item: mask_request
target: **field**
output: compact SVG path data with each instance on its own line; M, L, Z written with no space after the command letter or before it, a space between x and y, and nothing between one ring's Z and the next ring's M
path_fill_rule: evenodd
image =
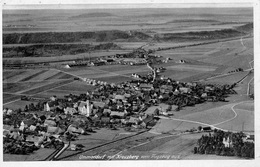
M9 63L7 64L25 63L38 63L47 62L51 62L55 63L57 61L69 61L73 60L80 59L88 60L92 58L104 56L111 56L117 54L129 53L129 50L111 50L109 51L99 51L88 53L83 53L75 55L67 55L47 57L43 56L44 57L30 57L8 58L4 58L3 61Z
M197 139L201 137L202 134L187 134L183 135L165 135L158 137L155 138L151 141L144 142L134 146L129 149L125 151L121 151L119 155L123 156L132 155L139 155L139 159L138 160L169 160L178 160L183 159L188 156L192 155L191 150L192 152L193 148L196 144Z

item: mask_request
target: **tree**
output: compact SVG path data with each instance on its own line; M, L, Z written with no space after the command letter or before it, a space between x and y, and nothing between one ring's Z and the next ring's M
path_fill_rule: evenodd
M198 126L198 131L201 131L202 130L202 126Z
M198 150L197 147L194 147L194 154L197 154Z
M154 115L159 115L159 109L157 107L154 112Z
M32 103L30 104L29 105L29 111L34 111L35 109L35 107L33 103Z
M169 105L166 111L171 111L172 109L172 105Z
M20 107L17 111L18 115L19 114L23 111L22 110Z
M25 112L28 112L29 110L28 105L26 105L24 109Z
M240 157L241 155L241 146L236 146L238 147L234 147L234 155Z

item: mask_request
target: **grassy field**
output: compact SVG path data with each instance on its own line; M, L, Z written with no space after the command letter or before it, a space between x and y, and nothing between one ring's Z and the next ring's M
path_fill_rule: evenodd
M4 82L18 82L24 79L40 72L42 71L40 70L21 70L23 72L16 72L19 71L20 70L17 70L17 71L9 71L7 72L11 75L9 77L5 78L5 71L3 74L4 78L3 76Z
M230 75L219 77L215 77L217 78L210 79L204 82L208 83L212 83L221 84L219 83L226 84L231 84L237 82L247 75L249 73L247 72L238 72L240 73L235 73Z
M56 90L71 91L79 91L77 92L86 91L90 91L95 89L96 88L95 86L87 85L86 83L82 82L78 81L80 82L75 82L61 87L54 89Z
M3 93L3 104L13 101L20 99L20 96L18 95L11 94Z
M203 112L186 115L182 117L179 118L189 120L201 122L209 124L216 124L223 121L233 118L235 115L231 108L234 104L229 104L220 107L214 108L207 110L203 111Z
M208 63L219 65L224 65L237 68L240 67L244 69L246 69L250 68L249 64L248 62L252 60L253 60L253 46L252 44L253 38L248 38L241 40L236 40L211 44L191 47L186 48L182 48L170 50L160 51L158 51L155 53L164 57L169 57L176 61L183 59L189 59L198 60L203 62Z
M16 109L20 109L18 108L24 109L25 106L31 104L32 103L37 104L37 102L27 101L18 100L18 101L4 105L4 108L9 108L15 110Z
M71 80L65 80L63 81L59 81L48 84L40 87L36 88L23 92L25 94L32 95L45 91L51 89L55 89L53 88L61 86L67 84L68 84L75 81Z
M138 160L175 160L182 159L189 155L190 155L194 154L192 152L193 148L196 144L198 138L200 138L202 134L188 134L184 135L179 135L181 136L173 135L166 135L155 138L149 142L144 142L129 149L130 150L123 151L119 154L124 156L131 155L138 155L140 156Z
M74 55L67 55L48 57L31 57L7 58L3 58L4 63L5 61L9 63L10 64L14 64L18 62L21 63L36 63L47 62L64 61L69 61L79 59L84 59L88 60L95 57L108 56L112 56L116 54L119 54L128 53L132 50L111 50L107 51L101 51L91 52L90 56L89 53L85 53Z

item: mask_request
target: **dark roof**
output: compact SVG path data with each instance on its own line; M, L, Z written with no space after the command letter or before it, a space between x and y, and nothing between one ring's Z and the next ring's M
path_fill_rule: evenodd
M146 124L147 124L153 120L153 116L149 115L142 121Z
M102 117L101 120L101 122L105 123L109 123L110 122L110 118L108 117Z
M143 88L152 88L154 86L151 84L140 84L140 86L138 87Z
M211 130L211 127L204 127L201 129L206 130Z

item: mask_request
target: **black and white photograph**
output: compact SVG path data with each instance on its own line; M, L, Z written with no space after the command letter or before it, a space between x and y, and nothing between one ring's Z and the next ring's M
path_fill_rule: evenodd
M259 10L259 1L219 2L181 3L153 1L127 2L115 1L65 1L65 3L46 1L15 1L2 1L2 85L2 119L1 117L3 163L11 162L74 161L83 161L87 163L93 161L115 161L119 162L144 161L155 163L159 160L170 162L193 160L188 162L196 163L200 160L215 160L215 165L222 160L229 160L253 162L257 158L255 142L256 123L255 106L255 73L254 68L256 52L255 35L256 10Z

